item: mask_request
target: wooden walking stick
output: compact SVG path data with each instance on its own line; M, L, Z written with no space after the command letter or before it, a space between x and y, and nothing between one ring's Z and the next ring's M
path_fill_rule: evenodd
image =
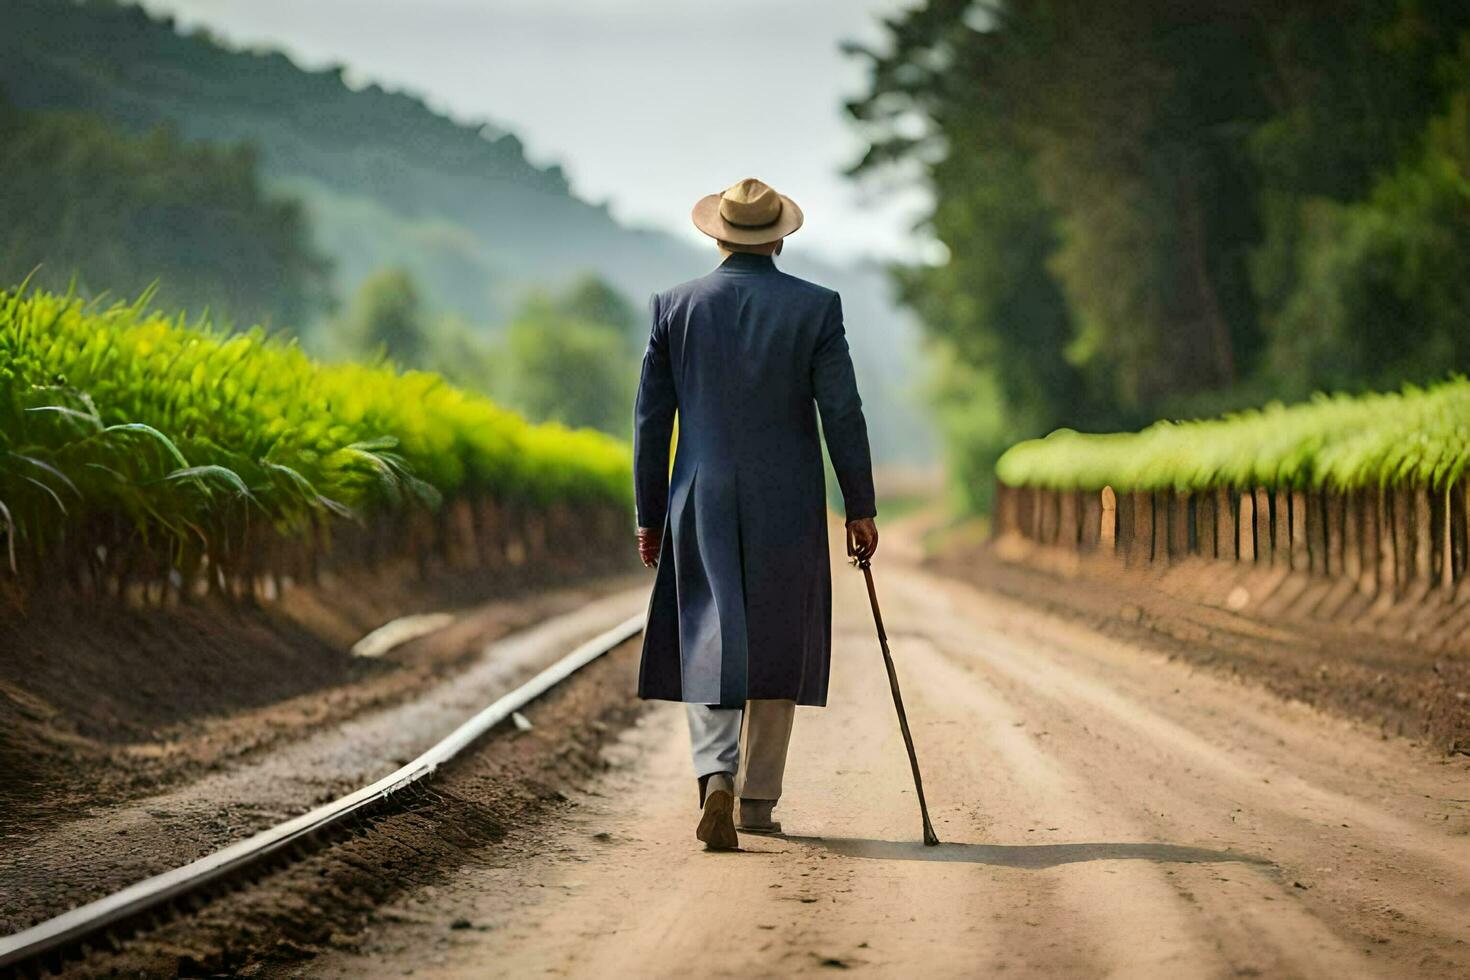
M937 846L940 842L932 826L927 809L919 766L902 699L896 669L891 655L872 576L870 560L857 558L854 553L851 529L848 529L848 550L850 562L863 571L892 695L913 775L922 818L923 830L923 841L926 846Z

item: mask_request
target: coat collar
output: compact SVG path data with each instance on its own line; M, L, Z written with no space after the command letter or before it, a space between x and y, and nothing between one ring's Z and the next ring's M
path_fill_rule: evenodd
M756 253L742 252L734 252L725 259L717 269L722 272L759 272L770 271L776 268L773 257Z

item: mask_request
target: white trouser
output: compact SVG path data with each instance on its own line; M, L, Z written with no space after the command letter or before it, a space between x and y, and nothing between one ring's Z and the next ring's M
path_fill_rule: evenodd
M686 704L695 774L701 778L716 773L738 774L736 791L741 798L757 800L777 800L780 796L788 746L794 718L795 700L750 700L743 708L722 708L699 704Z

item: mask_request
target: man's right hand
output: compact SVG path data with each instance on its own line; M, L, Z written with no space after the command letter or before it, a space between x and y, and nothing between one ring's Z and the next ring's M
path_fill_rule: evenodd
M636 532L640 559L646 567L653 568L657 566L661 545L662 533L660 529L639 527Z
M860 562L869 561L875 555L879 537L874 518L860 518L847 523L848 555Z

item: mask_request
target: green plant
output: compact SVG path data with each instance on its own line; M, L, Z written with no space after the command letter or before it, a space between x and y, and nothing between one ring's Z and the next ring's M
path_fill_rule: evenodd
M1277 403L1215 419L1183 422L1160 421L1136 433L1084 434L1066 429L1013 446L997 461L997 474L1007 485L1096 490L1107 484L1117 490L1196 490L1218 485L1353 488L1409 483L1442 488L1458 480L1470 458L1470 381L1457 378L1423 389L1407 385L1401 392L1361 395L1320 395L1307 402L1288 406Z
M145 302L99 309L70 296L23 290L0 291L0 525L4 559L13 570L25 558L34 567L63 548L79 562L124 541L155 561L162 554L174 567L201 553L222 565L233 543L264 524L283 535L415 504L436 506L444 495L486 496L534 510L559 503L627 506L630 466L626 444L598 433L530 423L484 398L454 388L437 375L378 366L318 364L295 345L254 330L236 334L145 312Z

